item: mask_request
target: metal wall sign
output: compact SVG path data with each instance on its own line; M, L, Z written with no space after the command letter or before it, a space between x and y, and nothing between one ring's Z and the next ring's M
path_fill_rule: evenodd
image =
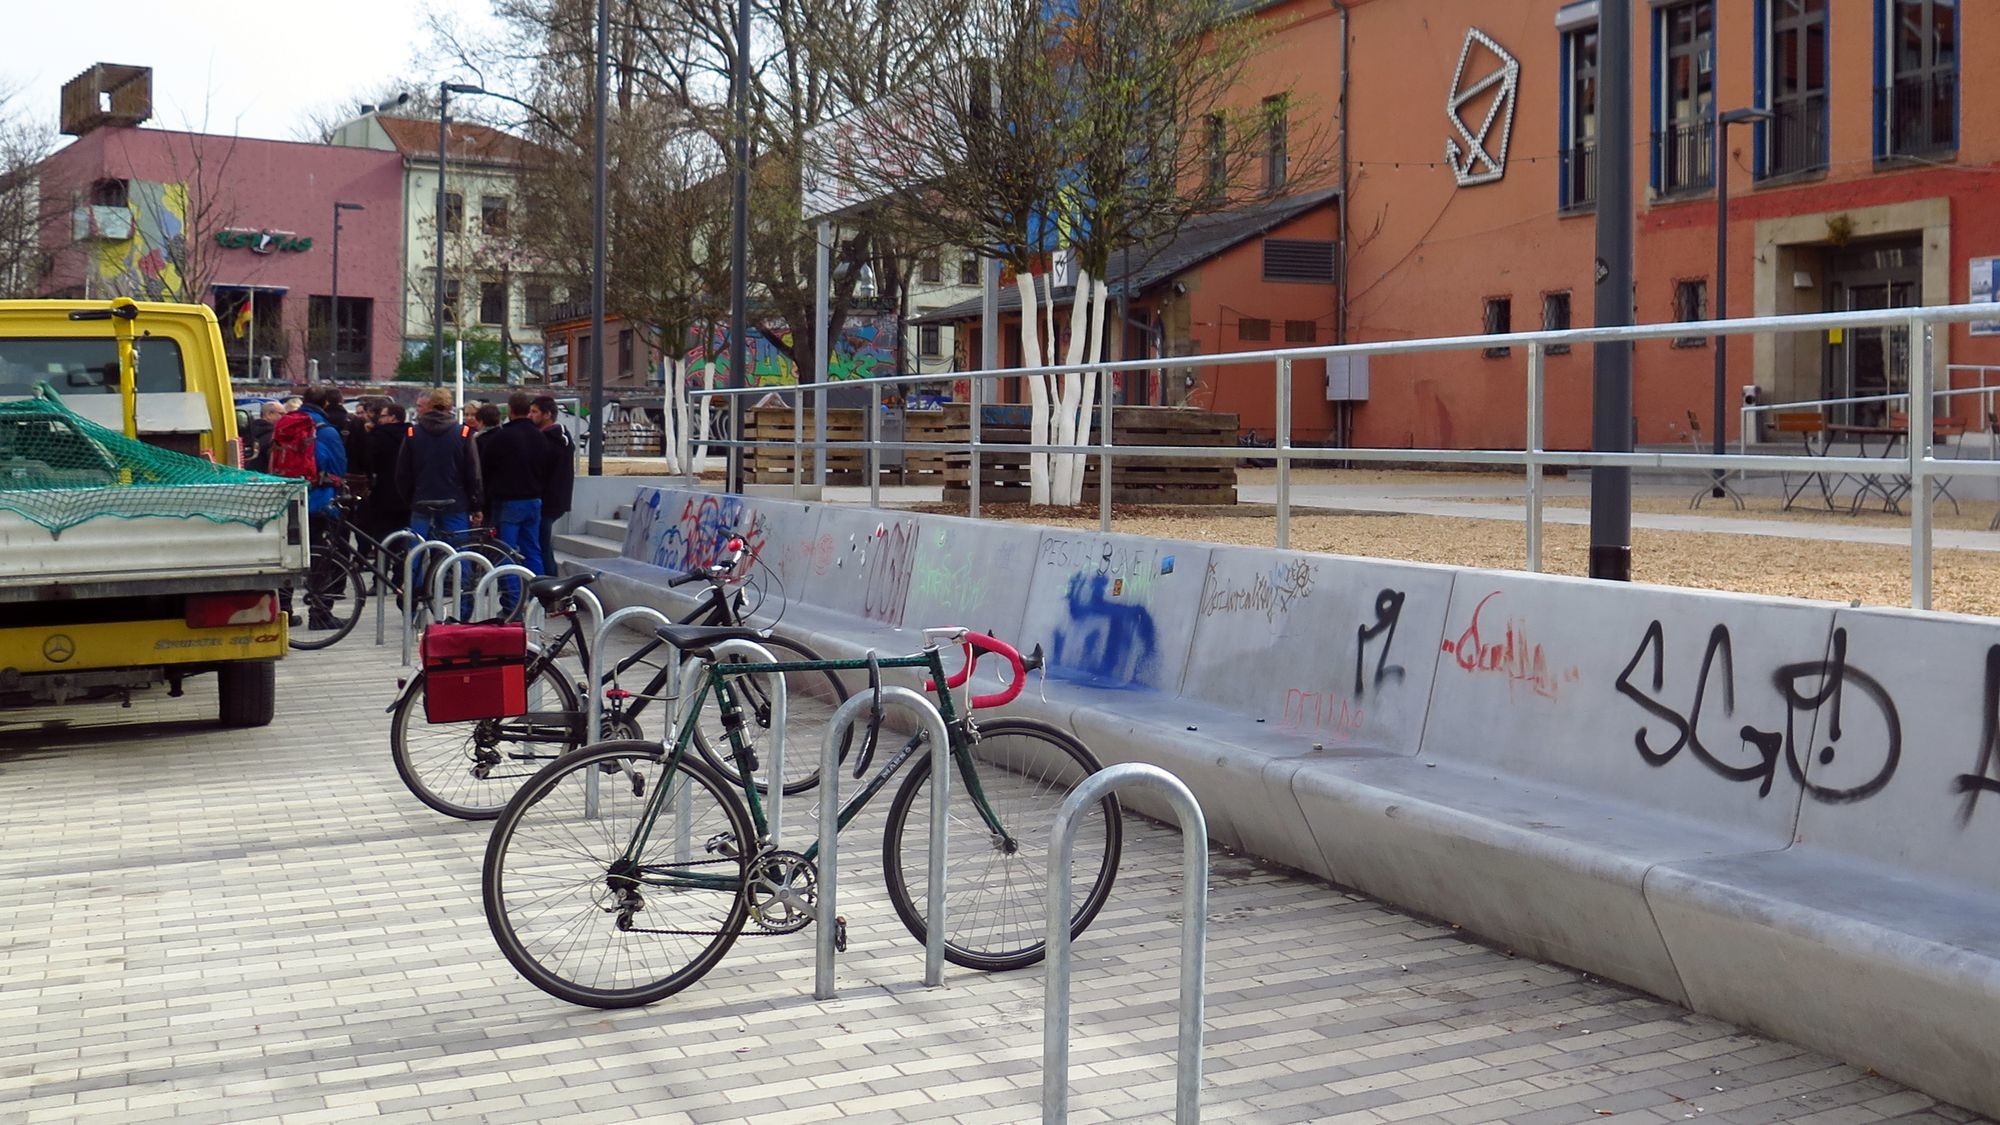
M1509 52L1478 28L1469 28L1463 43L1445 108L1456 136L1447 140L1446 158L1460 186L1471 186L1499 180L1504 176L1508 145L1517 101L1519 63ZM1468 106L1490 96L1477 128L1468 125L1464 115Z

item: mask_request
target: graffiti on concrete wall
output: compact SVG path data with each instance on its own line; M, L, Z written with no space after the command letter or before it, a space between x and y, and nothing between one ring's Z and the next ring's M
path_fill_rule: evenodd
M1161 639L1150 601L1158 582L1175 571L1176 557L1167 545L1121 543L1098 538L1047 535L1042 539L1038 568L1067 572L1061 621L1052 632L1048 668L1051 676L1108 688L1162 687L1156 681L1160 669Z
M901 518L877 524L872 532L850 537L846 549L833 560L834 568L862 585L861 613L865 618L897 627L901 626L913 572L919 536L917 519Z
M1476 605L1466 628L1456 638L1446 637L1441 643L1442 651L1452 657L1451 665L1470 676L1503 676L1509 685L1510 699L1520 690L1552 701L1558 699L1565 685L1577 682L1582 676L1577 667L1552 666L1543 645L1533 640L1528 621L1504 614L1494 603L1501 597L1499 590L1486 595Z
M653 489L635 506L628 534L628 555L648 564L679 572L713 565L725 556L725 543L731 535L741 535L745 541L745 570L757 559L767 544L768 526L764 515L749 508L741 497L709 494L685 496L676 512L674 494Z
M829 351L829 379L840 381L894 373L896 317L850 314ZM775 337L756 330L746 334L746 359L757 386L787 386L799 383L797 367L789 352L793 345L793 333L777 326ZM713 360L718 386L735 385L729 377L729 331L727 325L690 329L685 357L692 372Z

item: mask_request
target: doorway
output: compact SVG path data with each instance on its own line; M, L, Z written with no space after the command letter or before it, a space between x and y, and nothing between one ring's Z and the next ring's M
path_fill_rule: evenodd
M1830 254L1827 311L1858 311L1913 307L1920 303L1922 252L1920 240L1914 238L1844 246ZM1828 333L1822 394L1827 399L1850 399L1899 394L1908 390L1909 334L1905 327L1870 327ZM1901 412L1902 403L1879 401L1845 403L1828 408L1829 418L1838 425L1885 426L1891 412Z

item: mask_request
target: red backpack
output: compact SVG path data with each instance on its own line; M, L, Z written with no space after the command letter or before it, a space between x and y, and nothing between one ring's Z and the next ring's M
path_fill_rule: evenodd
M312 415L300 410L283 415L276 421L271 439L268 473L274 476L299 478L317 484L319 476L316 452L317 423Z

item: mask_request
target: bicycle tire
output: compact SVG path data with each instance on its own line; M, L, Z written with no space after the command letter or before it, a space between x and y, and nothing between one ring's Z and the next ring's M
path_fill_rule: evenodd
M686 988L715 966L739 936L749 915L743 879L757 846L745 804L712 769L695 757L684 755L671 778L665 778L667 755L658 742L625 740L588 745L563 756L522 785L495 823L482 868L482 903L493 935L511 964L536 987L567 1002L603 1009L646 1005ZM730 892L642 884L636 931L619 929L611 873L646 802L663 780L685 787L686 807L673 795L663 795L663 807L640 860L659 878L692 873L727 882ZM586 816L586 783L596 778L596 815Z
M460 819L481 820L496 818L510 797L536 771L582 743L571 736L559 742L507 743L498 737L506 726L504 719L432 724L424 718L426 679L422 671L391 712L390 749L397 772L410 792L431 809ZM577 692L555 662L537 655L531 660L528 676L528 707L531 712L579 712Z
M983 791L1013 841L995 839L972 802L965 779L954 769L947 830L947 959L963 967L991 971L1022 968L1039 962L1046 953L1049 827L1062 800L1102 765L1081 742L1060 729L1033 719L1009 717L982 723L973 753ZM904 925L921 944L927 938L931 760L924 752L900 786L889 809L883 844L884 874L889 897ZM1082 933L1108 900L1123 845L1118 799L1108 794L1079 819L1072 856L1072 938Z
M831 715L850 695L844 681L833 671L783 673L787 694L788 715L784 793L789 796L812 791L819 781L824 738ZM757 756L760 770L768 771L769 764L763 752L773 716L769 683L772 673L731 676L730 682L748 716L743 730ZM730 782L741 788L743 781L711 697L694 729L694 746L702 758ZM807 645L776 636L758 642L780 661L820 661L825 660ZM845 762L855 733L851 727L842 737L837 756ZM755 783L759 793L769 793L768 773ZM744 657L731 656L728 663L748 663Z
M360 620L367 598L366 587L355 561L344 549L333 548L315 551L302 586L290 588L290 611L299 616L301 623L288 631L288 646L293 649L311 651L330 647L351 633Z

